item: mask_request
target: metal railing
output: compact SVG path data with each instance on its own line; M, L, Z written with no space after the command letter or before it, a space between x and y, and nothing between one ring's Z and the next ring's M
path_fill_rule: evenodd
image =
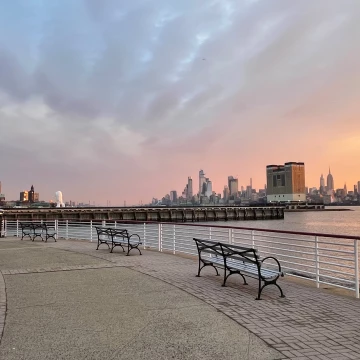
M234 244L241 244L258 249L260 257L273 256L279 260L285 273L292 276L308 279L315 282L318 288L320 283L353 290L359 299L359 243L360 237L351 236L262 229L213 225L187 224L179 223L137 222L94 221L80 222L65 220L45 221L55 227L59 239L83 239L91 241L97 241L95 226L108 226L120 228L126 228L132 233L136 233L141 237L143 248L151 248L176 254L181 253L192 255L197 255L197 250L193 238L209 239ZM21 236L21 229L18 221L10 221L4 220L3 231L5 236Z

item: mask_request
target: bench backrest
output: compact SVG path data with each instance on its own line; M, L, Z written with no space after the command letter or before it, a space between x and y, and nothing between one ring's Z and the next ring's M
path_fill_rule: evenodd
M96 228L98 238L100 239L101 236L105 236L107 237L111 236L110 229L108 228L100 227L96 227L95 225L95 230Z
M260 267L261 263L259 260L259 258L257 250L252 248L239 245L232 245L210 240L205 240L201 239L193 238L197 246L198 252L200 257L204 255L207 256L221 256L224 260L225 265L227 261L235 260L240 262L255 264Z
M27 229L32 229L33 227L33 223L27 223L19 222L19 224L22 230Z
M240 261L246 263L256 264L259 268L261 266L261 262L259 260L258 252L256 249L237 245L226 244L224 243L220 243L220 247L224 258L224 262L233 260Z
M193 238L196 244L200 258L201 254L208 255L222 256L222 251L220 245L220 243L215 241L210 240L206 240L195 238Z
M129 237L128 230L123 228L111 228L112 233L114 236L118 236L125 237L125 238Z
M101 236L109 237L113 237L115 236L128 238L128 233L126 229L115 228L99 227L95 227L98 237L99 240Z

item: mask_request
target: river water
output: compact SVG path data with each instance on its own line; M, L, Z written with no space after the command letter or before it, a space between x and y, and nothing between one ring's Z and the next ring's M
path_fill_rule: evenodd
M206 224L247 227L278 230L296 231L318 233L322 233L346 235L360 236L360 207L346 207L346 209L350 209L352 211L318 211L296 212L286 212L283 220L267 220L245 221L236 221L205 223ZM335 208L334 206L329 209L344 209L344 207Z

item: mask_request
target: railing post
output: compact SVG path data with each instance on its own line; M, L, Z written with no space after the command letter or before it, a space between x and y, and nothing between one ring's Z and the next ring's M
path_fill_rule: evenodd
M229 244L232 244L233 242L233 232L232 230L234 229L228 229L228 240Z
M68 230L68 220L66 220L66 232L65 239L68 240L69 239Z
M93 240L93 227L92 220L90 220L90 242L94 241Z
M253 229L251 232L252 247L254 250L255 248L255 232Z
M16 237L19 237L19 222L20 221L16 220Z
M102 227L106 227L106 221L104 219L102 222Z
M213 228L209 227L209 240L213 239L212 238L212 229Z
M0 225L0 238L2 237L6 237L6 220L2 219L1 218Z
M146 249L146 223L144 223L143 226L143 249Z
M57 240L59 236L58 231L58 220L55 220L54 224L55 232L56 233L55 236L56 240Z
M315 260L316 278L316 287L319 288L320 284L320 262L319 251L319 247L318 236L315 236Z
M162 249L162 226L161 222L158 226L158 249L161 253Z
M7 220L4 220L3 229L3 237L7 237Z
M173 225L173 254L176 254L176 227L177 226Z
M358 240L354 240L354 244L355 268L355 286L356 298L359 298L359 253L358 244Z

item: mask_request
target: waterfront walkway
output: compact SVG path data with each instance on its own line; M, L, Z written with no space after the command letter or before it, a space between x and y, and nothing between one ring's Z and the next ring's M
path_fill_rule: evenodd
M96 252L96 243L74 240L60 240L56 243L32 242L15 238L0 239L0 360L65 359L206 359L211 358L234 359L360 359L360 302L353 298L333 294L293 282L281 281L287 298L281 299L276 288L265 288L262 301L255 301L257 289L255 281L250 279L248 287L243 285L240 277L233 276L226 288L221 287L221 277L215 277L213 268L204 269L202 277L196 278L197 260L153 251L144 251L142 256L135 254L126 258L119 250L110 255L106 246Z

